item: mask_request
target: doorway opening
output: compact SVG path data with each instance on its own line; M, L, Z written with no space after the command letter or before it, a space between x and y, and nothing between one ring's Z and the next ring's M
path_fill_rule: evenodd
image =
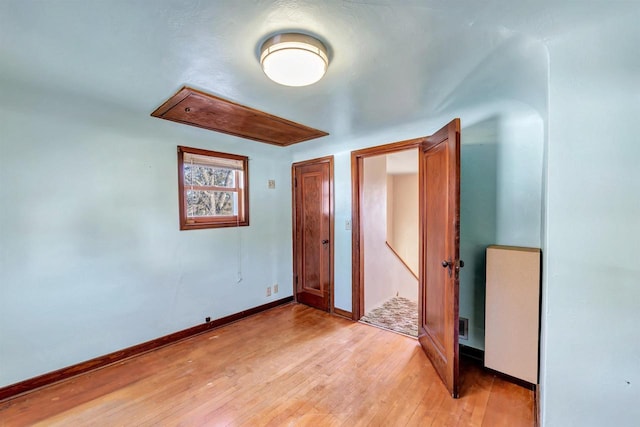
M366 238L362 224L365 209L364 202L367 195L364 188L365 178L365 160L371 157L389 154L411 149L418 149L418 159L419 252L418 261L418 342L453 398L458 397L459 349L459 273L464 264L459 258L460 232L460 119L454 119L432 135L351 152L352 178L352 318L359 321L365 313L366 306L365 278Z
M418 338L418 309L419 281L418 277L419 237L418 148L405 150L363 158L363 179L361 183L362 205L360 224L364 247L364 314L360 321L412 337Z
M366 310L373 308L366 304L365 279L365 257L369 258L365 244L365 229L361 221L366 212L363 204L365 197L368 197L365 183L365 160L370 167L366 168L375 174L375 168L380 166L376 164L384 162L385 176L384 181L386 182L386 171L387 155L396 156L403 156L402 152L415 152L417 157L426 138L417 138L354 151L351 154L352 178L352 219L353 223L352 234L352 319L358 321L366 314ZM385 220L383 228L383 245L390 251L386 245L387 237L387 228ZM381 209L378 203L378 211L382 210L387 217L387 206L386 201ZM408 267L402 273L409 274ZM387 197L385 183L384 197ZM377 300L372 297L372 301Z

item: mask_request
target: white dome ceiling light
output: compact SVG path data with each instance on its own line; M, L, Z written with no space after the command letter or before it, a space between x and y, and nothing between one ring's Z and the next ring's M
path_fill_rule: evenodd
M326 72L329 62L326 48L322 42L308 35L296 33L285 33L272 36L263 43L260 50L260 63L265 74L273 81L282 85L299 87L313 84L320 80Z

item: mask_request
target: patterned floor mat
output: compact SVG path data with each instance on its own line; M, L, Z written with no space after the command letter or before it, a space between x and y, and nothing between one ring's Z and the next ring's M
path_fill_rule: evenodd
M386 302L380 307L374 309L361 318L360 321L366 323L414 337L418 336L418 308L416 303L408 299L401 297L394 297Z

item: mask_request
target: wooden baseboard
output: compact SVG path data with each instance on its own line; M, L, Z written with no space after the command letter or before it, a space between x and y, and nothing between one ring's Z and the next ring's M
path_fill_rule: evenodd
M536 391L536 384L533 384L526 381L492 369L488 368L484 365L484 351L471 347L460 344L459 348L461 357L465 357L467 360L482 366L484 370L505 380L533 391Z
M484 369L488 372L507 381L525 388L535 392L536 391L537 385L529 382L509 375L486 367Z
M478 364L484 367L484 351L479 349L474 348L460 343L459 348L460 356L469 359Z
M163 347L216 328L223 326L272 308L289 303L294 300L291 296L252 308L218 319L183 330L102 356L32 378L0 388L0 402L37 389L90 371L95 370L132 357Z
M348 311L335 307L334 306L333 313L334 314L343 317L348 318L346 319L352 320L352 312Z

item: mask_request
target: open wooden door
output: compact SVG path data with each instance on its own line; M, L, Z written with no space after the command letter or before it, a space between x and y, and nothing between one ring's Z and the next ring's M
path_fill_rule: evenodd
M294 290L296 301L328 312L332 306L333 258L333 156L297 163L292 166L293 184L293 252Z
M459 360L458 348L459 292L459 270L463 264L459 259L459 239L460 161L460 120L456 119L425 140L422 147L419 171L422 190L420 194L420 231L422 238L420 260L419 325L419 341L427 355L453 397L458 397L458 382Z

